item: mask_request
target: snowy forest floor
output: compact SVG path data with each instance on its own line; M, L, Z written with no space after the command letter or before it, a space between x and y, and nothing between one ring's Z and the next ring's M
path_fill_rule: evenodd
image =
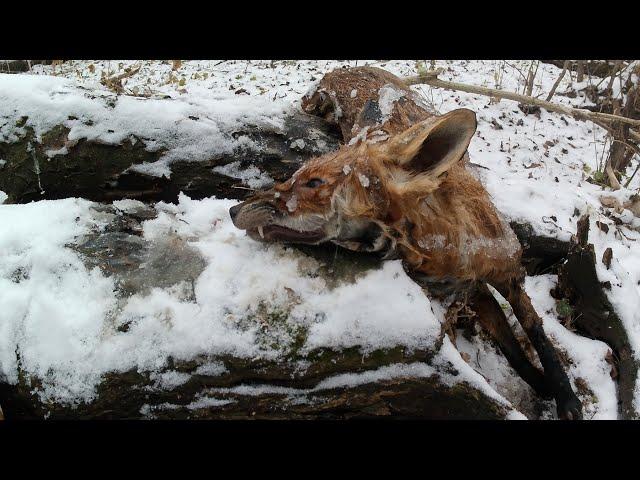
M178 205L159 204L160 216L145 223L145 236L162 236L169 227L200 249L208 263L195 288L198 303L185 302L183 291L159 288L144 296L134 296L124 305L115 303L112 284L96 269L89 271L65 245L75 237L101 225L85 200L42 201L24 205L0 205L0 380L16 383L19 370L15 352L20 350L20 368L45 380L39 390L42 399L71 402L91 399L103 373L134 368L152 372L164 365L167 356L184 357L202 352L229 349L242 356L276 355L259 345L255 330L235 330L224 320L230 316L244 317L262 303L276 306L286 301L285 290L293 290L302 301L290 313L290 321L308 327L307 348L318 346L374 348L397 345L413 348L429 345L444 320L442 308L411 284L396 261L362 278L355 285L340 287L327 293L325 285L299 272L307 268L301 255L275 246L258 245L232 226L227 211L234 201L213 198L195 201L183 196ZM618 192L589 181L607 156L606 132L596 125L546 111L526 115L511 101L492 102L488 97L421 86L413 86L439 114L464 106L477 112L478 129L469 149L472 165L497 206L508 220L527 222L541 235L569 240L581 215L591 215L590 241L599 260L608 247L614 252L610 269L597 262L598 280L612 282L607 294L630 336L635 357L640 358L640 219L627 208L617 212L602 205L601 196L614 196L622 204L640 191L640 175ZM180 100L175 112L148 112L176 125L195 110L209 112L213 122L223 126L241 117L277 122L287 111L299 108L301 98L324 73L343 66L374 65L402 77L417 74L415 61L184 61L176 70L169 61L70 61L54 66L35 66L30 74L0 75L0 140L8 141L21 135L15 122L28 111L29 123L38 134L60 120L44 108L53 96L66 94L69 99L60 117L89 115L79 98L86 93L107 99L115 95L100 83L101 75L113 76L139 64L140 70L123 82L125 96ZM526 288L544 322L544 328L563 355L569 375L585 406L585 419L614 419L618 417L616 389L607 357L610 349L603 343L580 336L558 314L559 307L549 293L558 279L549 274L527 278ZM446 342L439 354L467 373L463 376L528 418L555 418L554 403L535 401L532 391L513 371L495 345L476 329L476 335L457 334L455 349ZM522 92L527 61L437 61L435 66L445 68L440 79ZM134 115L135 103L120 112L122 119L138 118L137 122L110 120L76 128L75 137L99 136L106 142L119 142L134 132L141 137L157 127L157 121ZM224 147L225 137L223 128L220 135L200 146L187 134L166 145L165 156L155 164L142 166L149 174L170 174L172 161L187 149L202 149L203 155ZM552 101L578 107L592 104L580 91L590 80L578 83L567 74ZM545 97L561 71L556 66L540 63L532 95ZM225 173L238 179L238 184L255 189L269 184L269 178L227 167ZM158 385L169 388L187 381L182 375L158 375ZM127 333L111 331L109 326L134 321ZM19 284L11 277L21 269L30 271L30 277ZM406 369L396 368L379 375L406 375ZM637 156L626 173L632 174L640 160ZM172 329L156 319L171 317ZM640 410L640 391L635 391L636 411ZM596 220L611 227L606 231L596 226ZM568 90L578 92L577 96L562 95ZM8 197L0 191L0 204ZM130 201L118 204L128 209ZM406 300L408 290L415 298ZM0 158L0 170L7 161Z

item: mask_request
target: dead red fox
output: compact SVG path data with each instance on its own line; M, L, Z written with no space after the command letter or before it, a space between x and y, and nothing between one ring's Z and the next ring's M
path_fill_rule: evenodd
M346 144L337 151L308 161L287 181L255 195L229 210L234 224L256 240L315 244L331 242L351 250L382 252L387 258L396 255L403 259L409 273L432 291L441 289L461 295L476 313L479 321L496 339L506 357L522 377L542 396L555 397L559 418L580 419L582 407L529 299L523 287L525 273L520 263L521 247L515 235L493 206L485 189L465 168L468 146L476 130L475 112L460 108L439 117L430 113L415 94L396 77L381 69L362 67L337 70L326 75L312 94L305 97L301 106L308 112L323 116L341 128ZM487 284L492 285L508 300L539 356L544 374L529 361L511 330L500 306L488 290Z

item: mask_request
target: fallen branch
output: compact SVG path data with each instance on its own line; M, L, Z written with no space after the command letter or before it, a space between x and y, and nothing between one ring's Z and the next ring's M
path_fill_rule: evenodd
M535 105L544 108L549 111L568 115L580 120L589 120L594 122L597 120L605 122L619 122L628 124L635 127L640 127L640 120L609 114L598 112L592 112L588 110L556 104L529 96L506 91L471 85L455 82L446 81L436 78L441 70L436 70L419 75L405 78L404 80L406 85L423 84L441 88L460 91L492 97L500 99L506 99L526 104Z
M122 94L124 90L122 83L124 79L131 77L137 73L140 69L142 65L140 63L138 66L128 69L126 69L124 73L115 76L109 77L104 77L101 81L102 84L113 91L118 94Z

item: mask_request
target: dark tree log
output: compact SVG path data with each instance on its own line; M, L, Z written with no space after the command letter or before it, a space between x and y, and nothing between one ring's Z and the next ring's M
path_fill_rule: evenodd
M25 372L20 372L18 385L0 384L0 401L7 419L47 418L54 419L80 419L193 418L214 419L253 418L274 419L332 419L381 417L450 419L502 419L508 414L508 408L464 381L452 384L441 380L440 375L455 376L459 374L453 365L434 366L434 374L427 377L402 377L322 389L314 389L321 381L342 373L361 373L396 363L431 362L442 341L440 337L434 350L408 350L401 346L376 350L364 356L358 348L336 349L320 348L301 356L294 347L277 360L240 358L231 355L201 356L186 360L169 359L164 370L191 374L189 381L172 389L159 388L148 373L135 370L104 374L94 402L71 407L55 403L42 403L33 391L41 381ZM204 268L204 262L199 253L187 245L177 245L175 241L150 240L141 235L141 222L156 215L155 208L145 207L120 213L113 206L94 206L102 217L111 219L104 231L92 233L71 246L89 267L97 266L107 275L115 277L118 296L123 298L156 287L164 288L198 277ZM357 273L381 265L377 257L330 249L315 248L308 251L332 267L321 275L352 283ZM198 367L212 362L225 365L224 374L196 374ZM263 391L252 394L232 388L241 385L268 387ZM300 360L308 362L305 368L300 368ZM127 332L127 325L122 325L118 331Z
M598 280L596 269L597 260L593 244L588 243L589 218L587 214L579 220L576 234L568 252L567 261L561 267L559 273L558 294L568 299L575 312L573 323L579 331L587 336L604 342L612 348L617 365L618 375L618 393L620 408L620 414L623 419L638 419L640 416L633 406L634 392L638 374L639 363L634 359L627 332L604 291L605 286Z
M531 225L525 223L511 222L510 225L517 237L523 247L522 262L526 269L528 275L535 275L551 273L557 273L560 266L567 256L570 247L570 243L551 237L547 237L535 234Z
M339 134L334 127L320 118L302 113L294 113L285 120L284 132L275 128L247 125L232 134L236 136L246 135L260 147L258 151L244 150L201 161L186 158L171 164L171 178L153 176L126 170L135 165L158 160L163 152L146 150L143 141L132 142L126 141L120 145L108 145L82 140L69 147L67 155L57 155L50 159L44 154L47 150L60 148L67 143L68 129L60 124L42 136L42 142L36 142L33 130L27 128L27 134L17 142L0 144L0 156L6 163L0 166L0 189L8 195L7 203L23 203L40 200L80 197L95 201L110 201L128 198L144 201L160 201L175 202L180 191L195 199L216 195L221 198L244 198L248 192L240 180L214 171L215 167L239 161L242 169L254 166L277 181L284 181L308 158L337 149L339 144ZM304 147L291 142L296 138L305 138Z

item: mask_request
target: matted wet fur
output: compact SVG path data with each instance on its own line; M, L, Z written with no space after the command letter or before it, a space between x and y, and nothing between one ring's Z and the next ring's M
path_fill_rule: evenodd
M484 315L480 323L494 335L506 357L522 377L542 396L552 395L556 400L559 418L581 418L582 405L574 393L553 346L544 333L541 321L523 287L525 272L521 265L521 247L513 231L496 210L483 186L465 167L468 160L467 148L476 130L475 112L460 108L443 115L434 115L419 97L392 74L378 68L361 67L336 70L325 75L313 91L302 99L302 107L306 112L322 116L338 125L346 143L337 151L309 160L288 180L254 196L229 210L234 224L256 240L314 244L332 242L350 250L379 252L387 257L402 257L409 274L432 291L464 292L472 307ZM485 284L491 284L508 300L539 356L544 369L544 374L530 363L509 334L506 319Z

